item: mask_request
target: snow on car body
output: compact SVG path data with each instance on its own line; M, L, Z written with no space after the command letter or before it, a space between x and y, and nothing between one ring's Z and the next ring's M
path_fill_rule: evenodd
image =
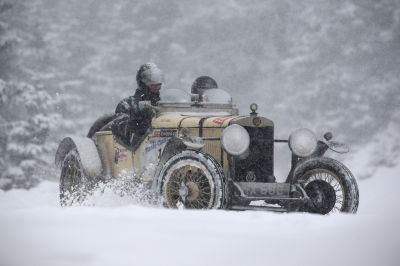
M164 206L174 208L181 206L188 208L205 209L218 208L242 210L256 208L272 209L282 211L308 211L326 214L333 211L356 212L358 205L358 189L354 178L348 169L339 162L323 156L328 148L340 152L346 152L344 144L331 141L332 135L327 133L324 141L318 141L310 130L302 129L295 131L288 140L274 140L274 122L264 117L258 116L256 103L251 105L251 113L247 115L239 115L228 93L219 89L208 90L202 95L191 95L179 90L165 90L157 107L151 107L157 111L148 131L135 146L127 146L114 135L111 130L101 130L94 135L92 142L67 138L62 141L56 156L56 163L61 166L60 195L62 204L83 198L90 188L100 180L111 178L117 178L123 173L129 172L136 176L140 176L140 182L157 195L162 196ZM273 172L274 142L288 142L292 153L292 167L284 183L277 183ZM267 206L255 207L248 204L255 200L265 200ZM272 207L267 204L273 204L280 207ZM84 147L83 142L92 148ZM92 163L88 163L90 156Z

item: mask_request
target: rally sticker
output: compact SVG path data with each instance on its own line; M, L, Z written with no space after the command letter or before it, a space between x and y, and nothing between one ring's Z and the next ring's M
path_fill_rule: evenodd
M213 122L217 124L221 125L227 120L231 118L231 116L227 116L229 117L220 117L216 118L211 122Z
M177 130L173 129L163 129L161 130L157 130L153 131L153 132L152 136L155 137L172 137L176 136L176 134Z
M145 153L147 153L151 151L161 147L163 145L169 140L165 138L161 139L157 139L149 141L149 142L145 149L144 148Z
M115 163L119 163L127 160L128 150L124 148L116 148L115 150L115 154L114 159Z

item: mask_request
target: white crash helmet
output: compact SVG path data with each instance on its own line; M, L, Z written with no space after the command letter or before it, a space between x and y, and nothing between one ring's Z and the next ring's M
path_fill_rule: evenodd
M139 86L144 85L149 86L155 84L162 84L164 79L163 77L163 73L162 72L155 63L148 63L141 65L137 73L136 79Z

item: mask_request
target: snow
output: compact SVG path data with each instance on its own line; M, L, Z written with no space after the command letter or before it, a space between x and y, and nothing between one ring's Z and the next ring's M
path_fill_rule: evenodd
M294 265L398 265L400 261L398 249L400 245L400 234L398 230L400 208L398 203L397 192L400 182L397 176L400 170L400 166L392 168L382 168L376 172L374 177L359 182L360 194L360 203L359 212L355 215L340 214L325 216L298 213L282 214L264 212L206 211L172 210L136 205L116 195L105 193L104 197L98 197L94 203L97 207L77 207L61 208L58 204L58 184L50 181L43 182L36 188L29 190L12 190L8 192L0 191L0 265L175 265Z
M101 162L97 149L93 141L89 138L81 137L73 136L75 137L68 137L63 140L63 144L67 147L71 144L75 146L79 154L83 168L89 176L95 176L100 174L102 169Z
M81 162L87 174L91 176L95 176L100 174L102 168L100 158L99 158L97 149L95 145L91 139L85 138L74 137L73 140L78 150L81 160Z
M293 1L251 1L214 1L207 3L187 1L70 1L33 0L29 1L7 1L13 5L0 4L3 8L0 12L0 58L1 62L0 95L0 131L9 142L0 141L0 174L11 173L18 179L0 179L0 187L29 186L36 180L28 177L33 160L48 161L60 138L67 134L84 134L96 116L113 110L120 99L131 93L135 82L135 68L151 59L161 66L168 78L162 88L189 88L196 77L203 74L212 75L223 88L227 88L244 114L249 112L248 104L255 101L260 105L259 114L271 118L275 124L275 136L285 139L292 128L306 126L320 132L325 128L356 148L356 155L345 162L360 180L360 207L357 215L338 215L280 214L259 212L209 211L176 211L144 206L140 198L122 197L106 189L106 194L96 194L87 207L60 208L58 202L58 182L44 182L32 190L0 191L0 265L272 265L399 265L399 208L398 203L400 138L399 131L399 56L398 32L400 17L400 1L390 0L378 4L373 1L306 1L299 5ZM83 158L83 164L93 172L98 171L100 162L97 157ZM203 116L235 115L236 109L231 112L222 107L219 112L196 114ZM56 176L46 175L44 179L56 180ZM18 178L26 178L26 184L19 184ZM279 177L285 177L288 167L283 172ZM38 137L48 134L46 141ZM184 115L195 115L190 110Z

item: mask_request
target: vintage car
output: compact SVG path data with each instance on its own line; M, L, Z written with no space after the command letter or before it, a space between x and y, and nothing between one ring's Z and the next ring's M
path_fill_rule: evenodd
M62 206L81 202L99 182L120 178L121 175L133 175L147 189L160 197L163 205L168 208L249 210L260 209L279 211L301 211L324 214L335 212L357 213L359 194L356 180L346 166L331 158L323 156L328 149L341 153L348 152L347 146L338 142L332 141L332 134L328 131L322 140L318 140L311 130L303 128L294 131L287 140L274 139L274 125L272 121L257 114L257 104L251 104L249 115L239 115L238 110L232 103L231 97L226 91L219 89L206 90L202 95L193 95L180 90L173 89L163 91L158 106L152 106L145 102L141 105L155 110L150 129L136 141L135 145L127 145L111 131L112 116L103 118L96 122L96 130L91 129L87 138L78 138L68 137L62 140L56 154L56 164L61 168L60 187L60 198ZM292 153L291 165L285 182L277 183L274 174L274 144L280 142L287 143Z

